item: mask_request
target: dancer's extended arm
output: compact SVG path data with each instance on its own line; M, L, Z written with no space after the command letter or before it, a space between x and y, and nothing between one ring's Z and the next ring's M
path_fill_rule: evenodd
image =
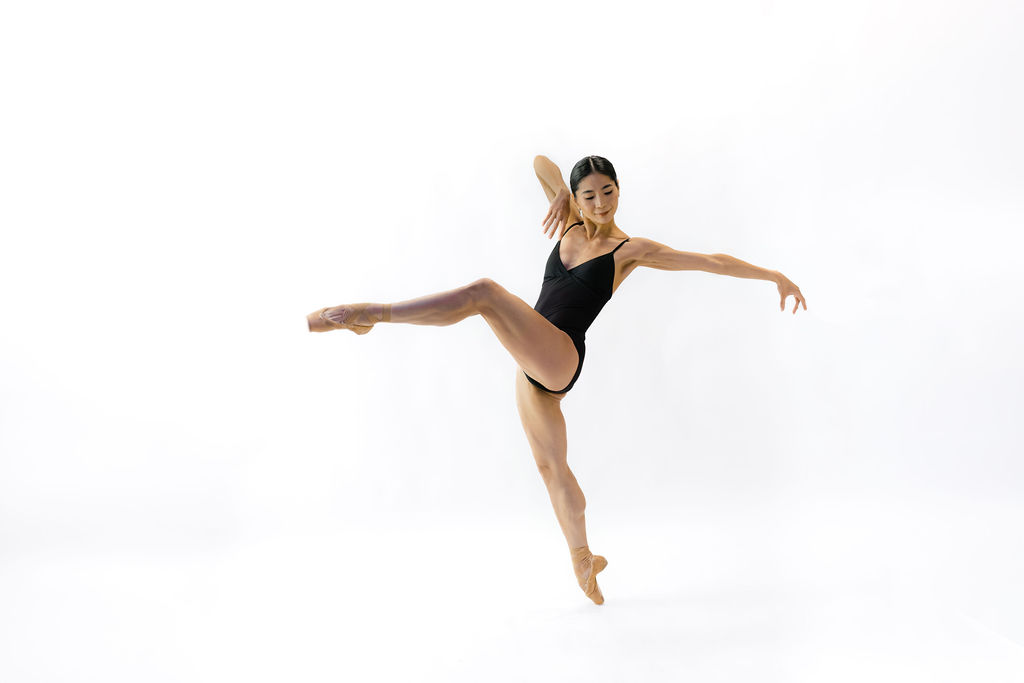
M680 251L646 238L633 238L632 242L636 243L638 247L637 265L664 270L697 270L743 278L768 280L777 283L781 298L781 310L785 308L786 296L792 295L797 300L793 310L794 314L801 303L807 311L806 302L798 287L780 272L759 267L726 254L708 254Z

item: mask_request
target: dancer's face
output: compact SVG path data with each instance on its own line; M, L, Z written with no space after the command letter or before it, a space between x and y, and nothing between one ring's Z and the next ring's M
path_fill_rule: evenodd
M619 189L609 176L598 173L592 173L580 181L575 198L585 218L598 225L611 223L617 208Z

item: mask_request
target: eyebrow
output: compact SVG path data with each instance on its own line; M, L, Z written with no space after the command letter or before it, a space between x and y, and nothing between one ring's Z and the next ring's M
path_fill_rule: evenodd
M613 185L613 183L609 183L602 187L601 189L604 189ZM584 192L594 192L594 190L584 190Z

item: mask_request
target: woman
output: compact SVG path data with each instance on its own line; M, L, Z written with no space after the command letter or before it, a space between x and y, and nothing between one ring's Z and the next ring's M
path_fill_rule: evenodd
M492 280L483 278L459 288L393 304L363 303L326 307L307 316L310 332L346 329L364 335L378 322L447 326L479 313L518 364L516 400L522 424L570 550L578 584L596 605L605 602L595 576L607 566L606 558L589 552L585 527L585 497L567 463L566 425L559 404L578 379L583 364L585 332L622 281L638 266L667 270L699 270L738 277L770 280L777 283L783 311L789 294L795 297L794 313L805 301L798 287L779 272L760 268L724 254L709 255L679 251L649 239L628 237L614 222L619 195L617 176L609 160L591 155L576 163L570 175L570 187L566 187L559 168L544 156L537 156L533 166L550 202L542 232L561 237L548 258L540 298L533 308ZM571 217L575 222L564 228Z

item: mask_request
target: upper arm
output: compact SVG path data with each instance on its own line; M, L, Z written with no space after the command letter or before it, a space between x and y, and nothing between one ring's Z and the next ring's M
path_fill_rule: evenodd
M646 238L635 238L630 241L637 242L636 255L637 265L664 270L697 270L709 272L716 272L717 261L712 255L676 250L668 246Z

